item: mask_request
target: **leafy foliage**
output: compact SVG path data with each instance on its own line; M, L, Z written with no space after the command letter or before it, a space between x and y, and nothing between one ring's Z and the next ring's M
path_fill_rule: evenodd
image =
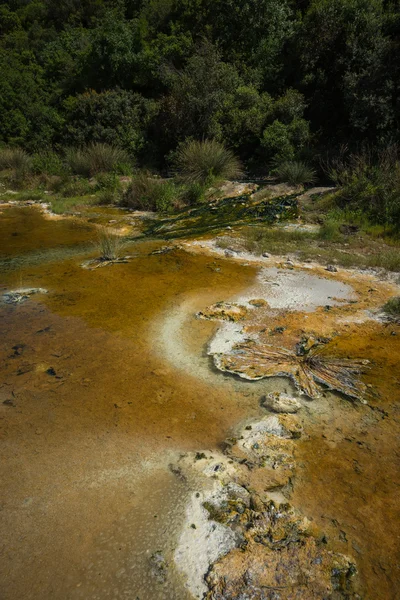
M343 154L331 162L328 167L328 172L330 176L341 188L335 196L336 203L342 208L359 209L374 222L391 225L395 228L400 229L400 158L397 146L390 146L386 150L375 152L367 148L358 154Z
M17 1L0 3L0 145L19 147L34 155L34 169L53 175L62 168L50 151L69 147L84 149L67 159L74 173L93 174L93 163L89 164L86 149L93 144L103 144L129 152L128 166L123 162L116 168L129 173L133 157L145 168L165 168L167 159L188 138L195 140L212 139L232 149L243 162L260 171L285 161L308 162L312 154L322 155L347 143L354 154L366 142L380 150L393 143L400 143L400 62L399 58L400 14L396 2L380 0L249 0L241 3L234 0L183 0L177 3L170 0L67 0L61 3L55 0ZM390 223L399 218L389 204L397 204L393 197L384 207ZM369 168L368 182L381 189L376 183Z
M173 203L176 193L175 187L173 183L169 181L165 181L155 177L150 173L146 171L141 171L136 174L125 193L122 200L122 204L127 207L142 210L148 210L152 211L156 210L162 212L169 210Z

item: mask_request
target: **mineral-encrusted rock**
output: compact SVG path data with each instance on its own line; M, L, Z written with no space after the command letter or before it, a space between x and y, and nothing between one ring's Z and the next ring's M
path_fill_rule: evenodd
M164 583L167 578L167 571L168 567L167 562L164 556L161 551L156 551L150 558L150 564L151 566L150 571L152 576L160 583Z
M221 320L225 321L236 322L242 320L246 317L248 313L248 309L244 306L235 303L219 302L215 304L208 307L203 311L198 312L196 317L209 320Z
M285 394L274 392L267 395L262 401L262 406L271 411L277 413L295 413L299 411L302 407L301 403L296 399Z
M294 471L294 440L301 436L301 427L297 420L290 415L269 416L247 426L240 432L239 436L228 445L226 452L228 457L238 463L236 467L236 481L247 488L252 489L261 494L268 490L282 489L289 483Z
M207 575L206 580L209 590L205 596L206 600L318 600L325 599L337 600L355 597L352 593L352 578L356 571L355 565L345 556L331 552L311 534L307 520L302 518L287 504L276 505L273 501L258 504L258 510L244 509L234 517L235 506L231 504L229 522L234 523L237 530L242 530L245 540L241 547L233 550L212 565Z
M357 597L352 592L352 577L355 572L355 567L347 557L327 552L311 536L298 542L290 542L278 551L255 542L248 543L245 553L238 549L231 552L212 567L206 578L209 589L205 600L343 600Z
M25 301L33 295L38 294L46 294L49 292L43 288L23 288L15 290L4 293L2 297L4 302L8 304L18 304Z
M297 417L290 414L278 414L248 423L237 433L237 437L227 439L224 456L218 452L190 453L179 458L180 468L191 470L199 477L203 476L214 485L210 491L194 493L188 509L187 522L184 528L175 555L175 563L187 579L187 586L195 597L205 600L355 600L359 597L354 593L352 579L357 570L351 559L331 551L323 534L285 500L291 485L290 481L295 469L294 448L303 430Z

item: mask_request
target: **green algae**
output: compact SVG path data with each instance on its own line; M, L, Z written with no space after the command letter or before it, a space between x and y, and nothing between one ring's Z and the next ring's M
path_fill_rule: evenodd
M186 209L173 216L162 219L148 221L144 233L150 236L160 236L167 239L183 237L188 237L222 229L228 226L245 224L251 222L273 223L278 219L293 218L297 213L297 194L280 196L273 199L267 199L253 204L247 194L233 198L226 198L214 203L203 204L191 209Z

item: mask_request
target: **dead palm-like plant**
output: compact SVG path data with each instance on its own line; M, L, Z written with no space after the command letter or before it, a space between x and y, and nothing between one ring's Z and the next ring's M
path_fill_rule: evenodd
M359 378L369 361L334 358L327 355L318 342L297 345L297 350L293 351L251 341L247 341L235 345L229 354L216 354L214 358L216 365L220 370L236 374L245 379L254 380L277 376L288 376L293 380L297 388L312 399L317 398L322 394L318 384L322 384L345 395L362 401L366 391L366 386Z

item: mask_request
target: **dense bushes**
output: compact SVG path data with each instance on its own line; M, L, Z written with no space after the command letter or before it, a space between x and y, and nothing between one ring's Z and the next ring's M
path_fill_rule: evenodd
M104 143L124 148L142 159L163 165L165 156L188 136L214 138L235 150L244 161L259 156L259 165L272 160L302 160L301 149L312 141L326 147L346 141L359 142L367 138L374 144L384 144L389 138L400 139L399 67L397 57L400 19L396 3L379 0L311 0L305 3L286 0L250 0L244 4L229 0L225 2L133 2L129 0L72 0L60 8L54 0L43 2L16 2L1 4L0 16L0 143L19 145L31 152L53 146L81 147L93 143Z
M400 230L400 158L397 146L392 146L384 151L376 152L366 149L358 154L343 155L330 163L327 170L332 180L341 187L336 195L335 199L340 208L347 208L360 211L373 222L392 226Z
M148 129L150 124L157 114L157 103L153 100L148 100L139 94L119 89L115 89L99 93L94 90L90 90L82 94L68 97L64 102L65 116L64 132L62 141L65 145L82 146L92 143L102 143L123 148L136 156L142 152L146 146Z
M122 200L123 205L130 208L142 210L155 210L163 212L171 208L173 201L176 196L176 192L174 184L169 181L165 181L158 178L146 171L142 171L136 174L125 193Z
M28 172L45 173L48 177L63 176L64 171L91 176L105 169L129 174L134 160L143 168L164 170L172 153L179 154L185 140L212 139L233 150L252 172L271 173L283 164L318 163L318 157L347 142L353 153L365 142L380 150L390 143L400 143L400 97L398 47L400 31L400 14L396 3L382 0L260 0L213 2L202 0L193 1L71 0L67 1L3 2L0 7L0 144L22 148L34 158L17 154L5 164L15 181L22 181ZM397 175L389 175L391 186L385 181L387 172L375 157L364 170L352 165L353 175L345 181L342 202L365 207L370 218L398 222ZM192 202L204 195L201 182L185 188ZM111 158L109 147L130 153ZM216 167L211 167L201 179L217 176Z

